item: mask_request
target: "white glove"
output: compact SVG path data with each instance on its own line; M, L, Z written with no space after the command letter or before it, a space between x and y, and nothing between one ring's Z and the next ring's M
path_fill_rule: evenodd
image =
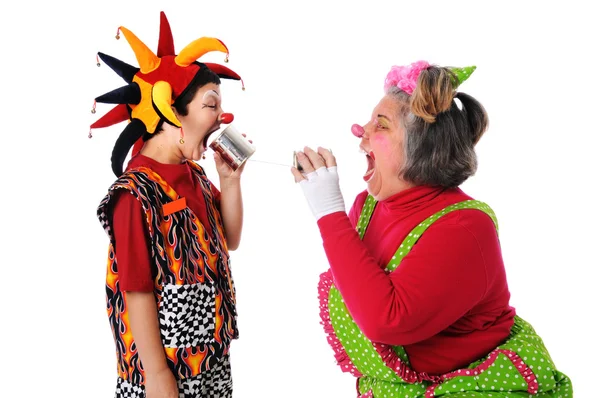
M305 175L306 179L299 182L313 214L317 220L328 214L340 211L345 211L345 205L339 185L339 177L337 171L337 166L326 167L322 166L316 170Z

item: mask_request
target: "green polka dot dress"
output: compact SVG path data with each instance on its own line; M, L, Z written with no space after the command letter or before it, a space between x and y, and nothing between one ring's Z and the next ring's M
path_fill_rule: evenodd
M433 397L520 397L569 398L573 396L571 382L567 376L557 370L541 339L526 321L517 316L508 339L488 355L464 368L442 375L433 375L415 372L410 365L410 360L402 346L391 346L371 342L361 331L352 318L339 291L334 285L331 271L321 274L319 286L320 312L323 325L338 364L344 372L348 372L358 378L357 389L360 398ZM497 220L491 208L484 203L474 200L467 200L450 206L429 217L414 228L405 238L386 267L386 272L393 272L425 231L440 218L454 211L465 209L477 209L488 214L498 229ZM367 195L356 229L362 240L377 202L373 196Z

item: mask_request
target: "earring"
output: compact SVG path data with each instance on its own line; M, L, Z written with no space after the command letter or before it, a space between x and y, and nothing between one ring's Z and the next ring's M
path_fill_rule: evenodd
M202 159L206 159L206 157L204 153L202 155Z
M180 137L179 142L180 144L184 144L185 142L183 138L184 136L184 132L182 127L180 127Z

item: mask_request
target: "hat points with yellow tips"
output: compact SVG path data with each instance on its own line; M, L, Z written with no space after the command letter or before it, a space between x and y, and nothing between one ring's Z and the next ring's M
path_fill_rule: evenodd
M134 147L134 153L140 150L143 133L154 134L161 120L177 127L182 127L171 107L177 98L182 95L201 69L208 68L221 78L241 80L239 75L225 66L213 63L201 63L196 60L209 52L218 51L226 54L226 63L228 60L229 50L221 40L210 37L202 37L193 41L183 48L179 54L175 54L173 39L170 26L165 14L160 12L160 31L157 53L153 53L138 37L125 27L119 27L117 34L122 33L135 54L139 67L135 67L103 53L98 53L99 58L118 74L128 84L95 98L93 113L95 113L95 103L107 103L117 105L90 126L90 138L92 129L107 127L127 120L131 120L118 138L114 148L121 146ZM121 173L123 159L115 159L115 151L113 148L113 170L117 176Z

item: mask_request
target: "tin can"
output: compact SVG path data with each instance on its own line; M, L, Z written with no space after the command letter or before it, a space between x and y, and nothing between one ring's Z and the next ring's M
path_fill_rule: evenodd
M230 124L218 134L209 146L214 151L220 154L226 163L235 171L247 160L253 155L256 150L254 146L232 125Z
M293 165L298 171L303 172L304 170L301 164L299 163L297 155L297 151L294 151L293 154ZM325 164L325 160L321 155L321 158ZM331 149L328 150L332 153L333 153Z
M294 151L293 154L293 165L298 171L302 172L303 170L303 169L298 160L297 155L297 151Z

